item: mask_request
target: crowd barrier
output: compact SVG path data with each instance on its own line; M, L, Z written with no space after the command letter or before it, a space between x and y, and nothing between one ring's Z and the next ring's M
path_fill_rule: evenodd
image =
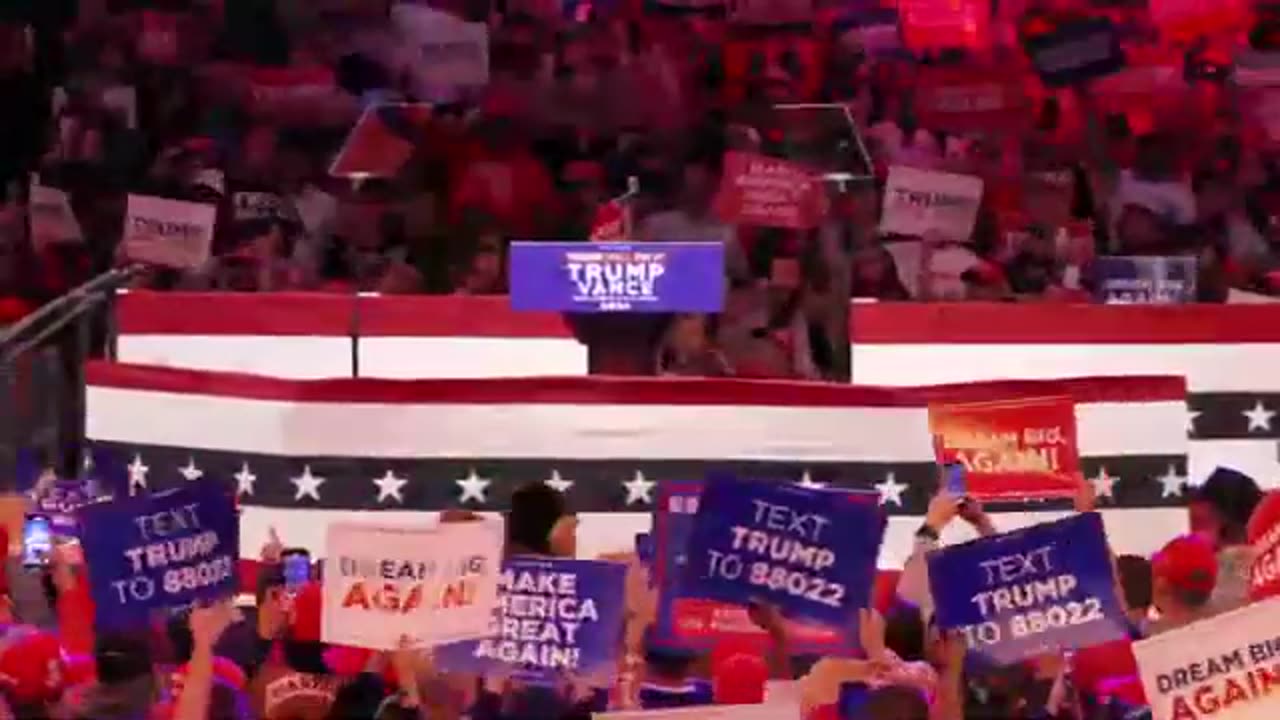
M1250 472L1263 486L1274 486L1280 474L1277 452L1280 424L1271 422L1280 405L1280 380L1274 370L1280 357L1280 308L1266 305L1157 307L990 304L853 304L850 315L852 377L855 384L897 386L995 379L1026 379L1118 375L1180 375L1188 386L1189 480L1198 481L1219 464ZM464 378L585 375L588 355L559 315L514 313L502 297L171 294L129 293L118 302L118 354L120 361L182 368L241 372L295 379L346 377L385 378ZM1170 508L1157 510L1164 538L1182 518ZM895 517L898 533L908 533L916 519ZM632 524L639 530L646 519L638 516Z

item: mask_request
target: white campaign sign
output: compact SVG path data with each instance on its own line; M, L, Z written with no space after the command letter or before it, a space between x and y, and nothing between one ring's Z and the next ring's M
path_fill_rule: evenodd
M323 642L382 650L395 650L405 637L412 647L426 647L492 635L493 613L498 600L497 586L505 528L500 518L479 521L441 524L430 528L404 528L343 523L328 526L323 594L322 635Z
M402 56L416 82L424 87L440 89L486 85L489 79L488 42L488 29L484 23L469 23L447 13L424 6L410 5L398 5L392 9L392 19L404 45Z
M196 268L210 257L217 208L213 205L131 194L128 198L123 237L123 244L127 257L132 260L181 269Z
M1210 716L1215 720L1274 720L1280 716L1280 597L1258 603L1137 642L1133 646L1146 696L1152 707L1154 720L1199 720Z
M596 713L591 716L597 720L695 720L775 720L797 720L800 716L800 707L793 703L767 703L748 705L712 705L673 709Z
M33 182L30 186L28 208L32 245L38 249L57 244L82 244L84 240L82 231L74 213L67 193L61 190L38 184Z
M895 164L889 168L880 227L881 232L921 237L933 233L952 241L968 242L976 219L983 193L983 181L979 177L919 169Z

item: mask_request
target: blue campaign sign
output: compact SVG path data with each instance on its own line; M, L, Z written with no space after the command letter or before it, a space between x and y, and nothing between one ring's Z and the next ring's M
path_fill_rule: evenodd
M1195 257L1144 257L1108 256L1096 259L1094 267L1095 293L1098 300L1107 304L1176 304L1196 302L1198 263Z
M87 505L79 510L80 527L98 626L116 628L144 625L155 611L177 608L233 594L238 586L239 520L232 496L213 483L197 482L166 492Z
M1102 17L1062 23L1054 31L1029 39L1026 44L1026 50L1038 73L1046 85L1058 87L1073 85L1114 73L1124 68L1126 61L1116 30L1110 20Z
M685 550L703 487L702 482L663 482L659 487L652 518L653 538L653 578L659 592L655 623L650 635L657 645L682 646L687 643L676 630L674 581L682 575L686 560Z
M970 650L988 657L994 663L1007 664L1057 650L1082 648L1125 637L1127 625L1115 592L1110 555L1100 514L1087 513L937 550L928 555L929 583L936 605L936 617L940 627L960 630Z
M529 557L516 557L508 561L499 580L499 599L493 638L447 644L434 649L435 662L442 670L485 674L499 669L519 680L530 682L551 681L568 676L606 680L616 671L625 614L625 565L609 562Z
M857 608L867 607L876 571L876 563L885 526L876 505L864 502L833 502L832 491L789 484L754 482L720 477L709 480L702 493L686 547L687 561L680 578L680 595L745 604L756 598L776 605L787 618L807 620L830 627L849 627Z
M78 508L89 503L93 496L87 480L60 480L41 490L35 498L36 511L49 517L52 532L56 535L64 537L79 537L79 528L76 512Z
M610 243L564 242L515 242L510 249L509 288L512 307L520 311L665 313L670 312L718 312L723 309L725 293L724 248L720 243L686 242Z

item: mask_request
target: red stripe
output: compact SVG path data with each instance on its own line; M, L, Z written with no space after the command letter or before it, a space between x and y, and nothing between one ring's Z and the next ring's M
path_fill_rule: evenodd
M932 402L967 402L997 398L1070 395L1078 402L1142 402L1184 400L1186 388L1184 379L1176 376L1150 376L1085 378L1062 381L1011 381L917 388L883 388L820 383L711 379L576 377L551 378L391 380L365 379L287 380L261 376L94 362L86 366L87 382L93 386L173 393L301 402L401 404L501 404L524 403L555 404L714 405L826 407L920 407Z
M333 336L347 336L352 332L355 297L349 294L280 293L276 294L230 293L162 293L133 291L121 296L117 307L118 329L123 334Z
M282 294L133 293L123 296L118 310L121 332L135 334L251 335L349 335L356 308L361 336L571 338L573 334L559 314L513 312L505 296L391 296L354 298L349 295L288 293ZM854 343L881 344L1056 344L1280 343L1280 305L1099 306L1086 305L976 303L858 303L851 308L850 333Z

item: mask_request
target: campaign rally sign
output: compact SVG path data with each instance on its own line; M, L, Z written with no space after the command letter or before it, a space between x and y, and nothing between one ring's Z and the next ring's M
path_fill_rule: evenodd
M485 23L466 22L451 14L422 5L398 4L392 8L391 17L394 25L408 51L405 55L409 71L422 88L443 88L484 86L489 82L488 29Z
M768 635L751 620L744 604L681 595L676 582L683 574L688 559L685 551L704 484L700 482L665 482L659 485L653 520L653 578L659 591L656 617L650 635L651 641L660 646L708 651L716 644L725 640L756 642L763 646L769 642ZM784 619L791 649L803 653L838 654L853 648L851 637L843 628L834 628L794 619Z
M433 657L442 670L483 674L500 669L518 679L534 682L568 676L597 678L612 677L616 670L625 616L625 582L627 567L619 563L517 556L507 561L499 578L498 610L492 617L490 637L437 647Z
M1125 58L1116 29L1107 18L1092 18L1059 24L1054 31L1029 38L1026 43L1026 51L1044 83L1052 87L1070 86L1117 72L1125 66Z
M432 528L409 528L337 523L328 526L323 594L322 640L329 643L381 650L396 650L404 637L413 647L426 647L489 635L496 601L504 535L502 521L488 520L462 523L444 523Z
M195 481L169 491L87 505L80 510L81 537L89 572L98 626L116 628L145 625L154 611L178 608L234 594L238 586L239 520L233 496L212 482Z
M395 177L411 159L432 121L434 111L432 105L400 103L380 105L366 109L350 132L341 149L335 157L329 169L329 174L335 177L354 179Z
M1135 642L1133 648L1146 697L1152 709L1153 720L1199 720L1212 717L1216 720L1275 720L1280 714L1280 646L1276 619L1280 611L1280 598L1273 598Z
M930 588L936 603L936 618L941 628L958 630L971 650L1003 665L1066 649L1078 649L1126 637L1126 620L1114 588L1111 560L1100 515L1096 511L936 550L927 556Z
M832 491L787 484L753 482L719 476L708 481L701 496L686 547L687 561L679 580L680 595L721 601L744 605L755 598L776 605L785 617L810 620L829 627L848 628L856 609L868 606L884 529L877 507L865 502L833 502Z
M1014 69L967 63L963 65L920 66L917 70L914 105L921 127L956 132L987 131L1018 131L1030 125L1033 116L1028 98L1023 86L1023 77Z
M194 269L209 260L216 217L216 205L129 194L122 241L127 257L131 260L180 269Z
M1095 276L1095 293L1099 300L1107 304L1176 304L1191 303L1196 301L1198 264L1196 258L1176 256L1164 257L1106 256L1097 259L1094 266Z
M827 210L827 196L822 182L811 169L801 164L763 155L735 151L725 154L723 178L715 203L718 213L727 223L795 229L806 229L815 227L822 222Z
M34 506L37 512L48 517L53 534L62 537L79 537L79 527L76 512L80 507L89 503L93 496L86 481L78 480L58 480L46 487L40 488L34 499Z
M269 192L237 192L232 195L232 208L234 220L238 222L271 221L299 225L300 221L293 206L278 194Z
M65 191L34 182L30 185L28 207L28 212L32 245L39 250L52 245L65 244L83 244L84 238L81 228L72 208L69 196Z
M724 246L717 242L652 242L636 243L516 242L511 245L509 279L511 304L515 310L569 312L634 312L649 313L690 312L713 313L722 310L725 296Z
M1074 401L1066 395L1002 400L989 402L933 405L929 406L929 423L939 464L958 462L964 466L968 496L983 500L1038 499L1074 496L1080 469Z
M921 237L933 233L944 239L967 243L975 223L983 192L983 180L977 177L894 165L889 168L880 227L880 232Z

